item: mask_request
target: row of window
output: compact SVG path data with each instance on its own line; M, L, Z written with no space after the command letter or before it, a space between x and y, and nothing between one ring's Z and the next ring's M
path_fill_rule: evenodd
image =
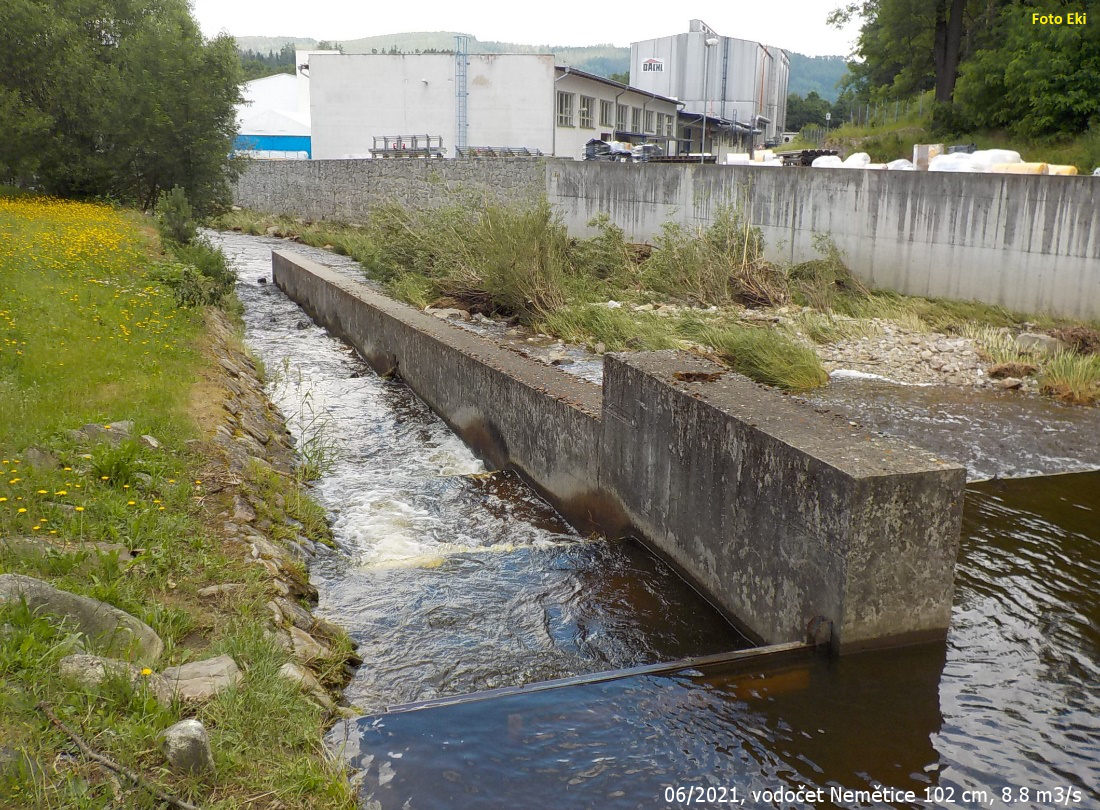
M557 92L557 125L565 127L595 128L595 120L598 100L599 127L613 127L617 130L652 134L670 137L675 137L675 115L620 104L583 95L579 95L579 105L577 94L561 91ZM579 124L576 118L579 111Z

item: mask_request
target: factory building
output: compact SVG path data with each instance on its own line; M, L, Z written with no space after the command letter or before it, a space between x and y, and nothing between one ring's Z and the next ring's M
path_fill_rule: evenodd
M582 159L586 142L595 139L656 143L664 153L676 153L678 103L670 97L634 88L569 67L557 66L551 54L322 54L311 57L309 76L313 159L387 157L404 152L455 157L460 146L468 153L513 151Z
M774 143L785 129L787 91L789 75L789 58L782 49L747 40L719 35L700 20L691 20L688 32L631 43L630 85L650 92L680 99L687 114L706 115L734 124L759 130L760 141Z
M241 85L242 103L237 105L238 134L233 147L237 153L255 157L273 159L298 159L311 157L311 142L309 61L312 56L322 53L339 53L335 51L296 51L295 56L295 72L291 74L280 73L246 82Z

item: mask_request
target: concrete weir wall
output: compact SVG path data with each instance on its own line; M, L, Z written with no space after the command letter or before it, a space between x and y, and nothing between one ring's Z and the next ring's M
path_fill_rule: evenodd
M872 435L690 354L669 351L606 356L603 388L513 352L393 300L291 252L273 252L274 282L321 324L356 347L377 371L395 372L493 466L516 468L578 527L601 529L612 537L636 535L680 569L718 607L761 642L777 643L826 638L840 651L943 637L949 622L966 471L904 444Z
M666 221L705 227L722 205L738 205L753 225L762 229L767 257L786 264L820 257L814 246L814 234L829 235L856 276L876 287L913 295L981 301L1024 312L1042 312L1087 319L1100 318L1100 178L1076 177L722 166L559 162L547 165L547 195L573 234L585 233L590 219L603 211L635 241L653 241Z

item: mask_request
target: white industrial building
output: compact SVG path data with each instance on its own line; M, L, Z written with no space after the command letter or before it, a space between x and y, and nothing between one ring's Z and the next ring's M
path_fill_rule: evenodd
M295 72L291 74L281 73L245 82L241 86L243 100L237 107L238 134L233 148L239 153L262 158L309 158L311 154L311 136L309 62L313 55L338 51L295 51Z
M782 49L747 40L719 35L700 20L690 20L689 32L631 43L630 85L650 92L680 99L686 113L702 114L758 130L767 142L775 142L785 129L787 91L789 76L789 58Z
M666 152L675 153L678 101L663 95L634 88L569 67L556 66L552 54L314 54L310 61L310 109L313 159L363 158L428 147L428 152L454 158L457 146L471 150L508 148L561 157L583 158L585 144L592 139L656 143Z

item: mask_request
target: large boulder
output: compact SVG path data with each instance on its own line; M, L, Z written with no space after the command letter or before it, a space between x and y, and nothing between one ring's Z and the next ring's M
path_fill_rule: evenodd
M72 438L78 442L94 444L104 442L117 445L131 438L133 429L133 421L125 420L102 424L91 423L85 425L80 429L69 431Z
M24 600L34 610L57 615L67 620L101 650L114 658L121 658L141 663L154 663L165 649L163 642L152 628L127 612L101 601L59 589L48 583L29 576L3 573L0 577L0 602Z
M87 687L98 687L105 681L113 677L124 678L136 688L148 687L161 705L170 705L173 692L165 678L147 669L142 669L128 662L87 654L72 654L61 659L59 663L60 675Z
M239 683L243 677L234 659L227 655L215 657L165 669L162 674L171 689L183 700L190 703L200 703L210 699L223 690Z
M194 719L187 719L174 724L165 731L163 747L168 762L177 771L194 774L211 773L214 769L214 762L208 736L202 723Z
M1052 356L1067 349L1067 345L1057 338L1041 333L1024 332L1016 337L1016 343L1019 351L1048 356Z

